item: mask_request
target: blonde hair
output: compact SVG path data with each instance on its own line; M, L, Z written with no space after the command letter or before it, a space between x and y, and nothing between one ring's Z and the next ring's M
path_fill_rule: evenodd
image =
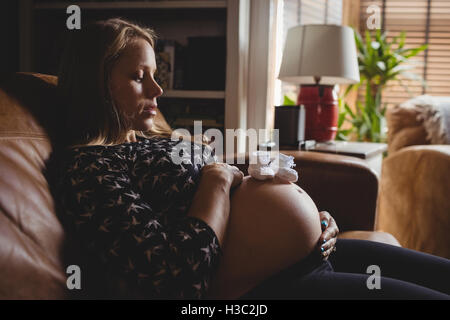
M80 30L72 31L61 61L58 77L58 88L64 104L65 130L64 144L68 146L93 145L113 145L125 142L126 136L131 128L130 120L114 103L109 85L112 67L127 46L134 40L141 39L148 41L151 46L155 49L156 34L153 30L119 18L114 18L95 22L85 26ZM152 128L148 132L136 131L136 135L148 138L154 136L171 137L172 130L158 109Z

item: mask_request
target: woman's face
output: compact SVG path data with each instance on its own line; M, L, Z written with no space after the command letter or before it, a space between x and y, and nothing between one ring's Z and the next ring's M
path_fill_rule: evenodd
M150 44L144 39L136 39L127 46L111 70L111 80L110 85L112 97L117 107L131 119L132 125L132 130L141 131L148 131L152 127L154 118L156 114L157 102L156 98L160 96L163 92L162 88L158 85L154 79L154 75L156 71L156 64L154 51Z

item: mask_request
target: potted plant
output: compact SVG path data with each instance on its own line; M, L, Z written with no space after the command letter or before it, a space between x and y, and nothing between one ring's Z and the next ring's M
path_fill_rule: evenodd
M373 39L370 33L366 30L364 42L359 32L354 32L358 55L358 61L360 73L360 83L355 85L350 85L346 90L344 94L344 99L351 90L358 90L361 86L365 86L365 97L364 101L356 101L356 110L352 111L342 97L339 102L340 108L338 127L338 133L335 140L348 140L351 138L361 141L382 142L386 140L385 131L385 118L386 104L382 105L382 91L390 81L397 80L401 83L402 79L409 79L421 81L422 85L425 85L424 81L417 75L408 71L414 67L406 63L411 63L410 58L415 56L427 48L427 44L414 48L405 48L406 33L402 31L399 36L394 37L391 41L387 40L386 32L382 33L378 28L375 33ZM344 129L345 122L350 122L352 127Z

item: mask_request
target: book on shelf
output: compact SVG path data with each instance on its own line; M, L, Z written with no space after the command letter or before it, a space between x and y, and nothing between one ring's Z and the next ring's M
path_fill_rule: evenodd
M155 48L155 52L158 71L157 74L157 80L164 90L171 90L175 89L178 90L184 89L184 60L184 52L183 46L174 40L162 39L158 39Z
M164 39L158 39L156 44L155 51L157 59L158 72L162 87L166 90L204 90L221 91L225 89L226 59L226 38L222 36L206 37L203 36L199 37L188 37L188 44L186 47L174 40Z
M174 63L175 56L172 41L170 40L159 40L158 38L155 48L155 55L157 66L157 72L156 79L159 84L163 90L169 90L173 88L173 72L175 61Z
M166 52L156 52L155 55L157 67L157 72L155 76L155 79L159 85L160 85L163 90L167 90L171 89L170 80L171 67L170 62L170 55Z

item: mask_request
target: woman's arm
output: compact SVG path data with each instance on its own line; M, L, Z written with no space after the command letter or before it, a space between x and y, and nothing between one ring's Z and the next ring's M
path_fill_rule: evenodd
M205 221L214 231L219 240L219 244L223 243L226 228L228 221L230 209L230 190L241 183L244 175L237 167L231 166L225 163L214 163L203 167L201 173L200 183L193 199L188 215Z

